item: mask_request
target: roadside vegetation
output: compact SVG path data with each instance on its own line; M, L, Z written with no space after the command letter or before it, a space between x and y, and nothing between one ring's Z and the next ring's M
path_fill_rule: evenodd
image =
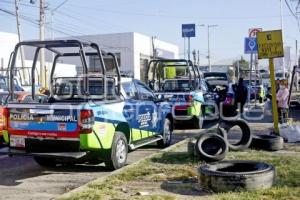
M285 145L284 151L274 152L269 152L250 150L242 152L230 152L226 158L227 160L236 159L256 160L265 162L275 165L277 174L276 183L272 189L253 192L232 192L220 194L214 194L209 191L202 190L198 181L197 174L197 170L200 165L205 164L189 156L186 152L186 143L172 148L171 152L165 152L157 154L137 164L123 170L119 173L114 174L103 180L97 180L91 183L82 191L73 194L66 199L76 200L83 199L144 199L154 200L193 199L199 199L234 200L247 199L251 200L256 199L270 200L277 199L300 199L300 145Z

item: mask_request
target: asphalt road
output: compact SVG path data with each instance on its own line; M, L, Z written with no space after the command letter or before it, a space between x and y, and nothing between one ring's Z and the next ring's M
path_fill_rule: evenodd
M109 171L105 170L104 165L86 165L64 166L53 168L44 168L35 163L32 157L14 157L0 156L0 199L12 200L19 199L25 200L38 199L38 200L45 199L52 199L60 195L95 179L109 174ZM156 152L161 150L154 145L150 145L130 153L128 159L128 164L130 164ZM175 143L193 135L198 133L200 130L176 130L172 141Z

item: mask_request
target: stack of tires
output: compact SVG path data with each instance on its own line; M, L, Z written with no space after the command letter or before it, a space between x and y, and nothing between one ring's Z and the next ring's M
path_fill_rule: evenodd
M243 119L239 119L234 121L225 121L220 123L218 128L216 129L215 133L206 133L199 135L197 139L191 139L188 143L188 150L189 154L197 157L201 160L208 162L214 162L223 160L228 152L229 149L234 151L247 149L250 145L252 140L252 135L249 127L246 121L242 120ZM235 126L239 126L242 131L242 136L239 142L235 144L231 144L228 140L227 136L230 129Z
M207 133L199 135L197 139L191 139L188 143L188 150L189 154L201 160L208 162L213 162L212 164L208 164L200 167L198 171L199 177L199 182L202 188L208 190L215 192L242 191L250 191L262 189L267 189L273 186L275 179L275 169L272 165L265 163L253 161L236 160L228 161L222 161L225 157L229 149L230 150L237 151L246 149L250 147L252 148L271 151L279 150L283 148L283 140L280 136L261 135L253 136L247 122L241 119L233 121L224 121L220 122L218 127L214 133ZM235 143L230 143L228 136L229 130L236 126L237 126L243 131L239 141Z

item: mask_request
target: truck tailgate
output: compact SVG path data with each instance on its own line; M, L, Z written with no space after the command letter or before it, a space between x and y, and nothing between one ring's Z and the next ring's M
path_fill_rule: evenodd
M39 106L19 104L15 104L13 105L8 105L9 110L8 129L10 137L10 146L13 147L27 148L27 143L32 149L40 149L35 147L43 146L46 149L57 152L59 149L65 151L79 149L79 141L80 133L78 123L77 109L61 106L57 107L51 106Z

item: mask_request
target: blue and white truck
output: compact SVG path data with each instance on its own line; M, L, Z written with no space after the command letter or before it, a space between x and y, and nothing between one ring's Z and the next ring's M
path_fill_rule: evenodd
M53 166L67 162L78 163L95 162L104 162L109 169L117 169L123 167L126 163L128 151L154 142L163 147L170 145L172 136L172 118L170 106L162 101L157 99L151 90L139 80L127 79L122 82L117 61L115 54L102 52L97 44L83 42L76 40L53 40L51 41L26 41L18 43L15 48L10 68L10 95L13 96L14 92L13 72L20 47L25 46L35 47L35 54L32 69L33 75L36 68L38 56L42 48L55 54L50 77L50 95L44 102L40 102L35 99L35 75L32 76L32 100L25 103L16 102L11 98L4 112L5 122L4 137L10 146L1 150L0 154L19 155L28 155L33 156L37 163L43 166ZM82 74L75 77L54 77L57 60L63 57L80 57L82 66ZM99 73L90 73L87 59L90 55L100 60ZM108 74L103 56L112 58L114 65L114 73Z

